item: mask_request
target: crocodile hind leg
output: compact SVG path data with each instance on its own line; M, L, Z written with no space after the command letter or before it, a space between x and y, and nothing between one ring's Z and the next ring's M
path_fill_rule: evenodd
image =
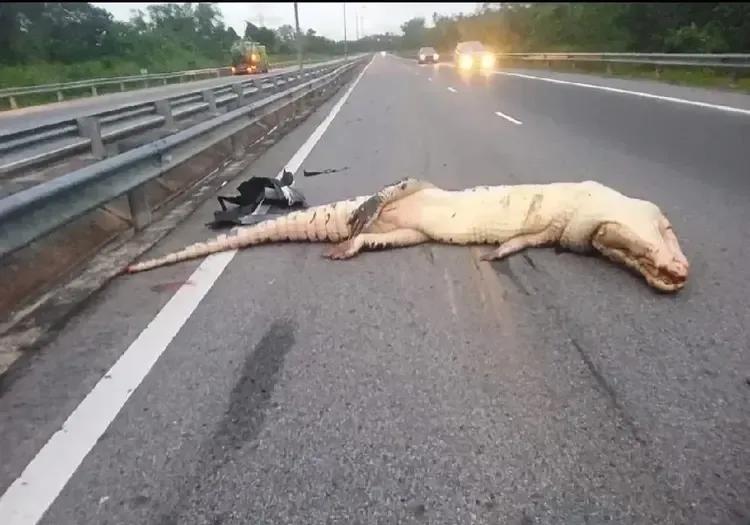
M412 178L406 178L385 187L362 203L351 215L347 222L350 229L350 238L354 238L368 228L377 218L385 206L390 203L424 189L435 187L432 183Z
M510 239L502 244L496 249L485 253L480 256L480 260L484 261L497 260L530 247L538 247L555 241L557 237L551 229L547 229L537 233L527 234L523 234Z
M421 232L410 229L400 229L385 233L368 233L360 234L347 240L334 245L324 252L324 256L333 259L347 259L352 257L364 248L378 249L383 249L412 246L428 241L429 237Z

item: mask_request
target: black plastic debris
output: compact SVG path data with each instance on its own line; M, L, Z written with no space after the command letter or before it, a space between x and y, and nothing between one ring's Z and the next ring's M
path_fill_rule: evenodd
M347 167L342 168L331 168L319 171L308 171L303 169L303 175L306 177L314 176L322 174L334 173L350 169Z
M214 212L214 221L206 224L213 229L252 224L266 220L271 216L278 216L286 214L294 210L306 208L307 204L304 195L298 190L291 187L294 181L292 173L285 170L281 179L262 177L252 177L238 186L239 195L232 197L217 196L221 210ZM270 207L264 215L251 215L263 203ZM234 205L236 207L227 208L227 203Z

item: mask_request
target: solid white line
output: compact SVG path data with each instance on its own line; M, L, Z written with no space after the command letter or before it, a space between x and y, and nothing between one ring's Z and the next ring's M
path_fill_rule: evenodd
M509 121L517 125L521 125L523 123L522 122L514 118L499 111L496 111L495 114L500 117L504 118Z
M172 340L233 257L234 252L222 252L208 259L190 276L191 286L182 286L66 420L61 429L55 433L0 499L0 523L6 525L35 524L43 515L99 438Z
M183 285L64 422L62 426L41 449L20 475L0 498L0 524L5 525L32 525L37 523L55 500L86 456L117 415L132 393L139 385L238 251L232 250L209 255L189 278L191 285ZM285 166L294 174L321 137L371 64L371 60L326 117Z
M454 93L458 92L452 87L448 87L447 89L452 92Z
M575 82L525 74L496 71L495 74L531 79L540 80L552 83L582 87L615 93L665 101L717 110L750 116L750 110L728 106L708 103L648 93L592 84Z

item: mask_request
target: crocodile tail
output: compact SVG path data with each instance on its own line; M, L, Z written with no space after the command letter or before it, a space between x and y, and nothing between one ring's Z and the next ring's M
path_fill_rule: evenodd
M238 228L230 234L223 234L209 241L196 243L175 252L128 266L123 273L134 273L172 264L209 255L214 253L267 243L285 241L324 242L323 241L337 242L346 239L349 235L349 228L347 222L349 215L364 198L357 198L309 208L294 212L250 226Z

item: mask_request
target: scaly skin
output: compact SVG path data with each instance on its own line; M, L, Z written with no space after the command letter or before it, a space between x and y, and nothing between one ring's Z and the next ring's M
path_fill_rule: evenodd
M229 234L223 234L207 242L198 242L174 253L128 266L125 270L126 273L134 273L208 255L214 253L266 243L284 241L317 242L338 242L350 236L347 221L351 215L368 197L363 196L351 199L308 208L304 210L294 212L250 226L234 228Z
M224 250L280 240L329 241L336 243L324 254L331 259L349 259L365 248L387 248L411 246L430 241L452 244L499 244L498 248L483 255L482 260L500 259L529 247L556 245L580 253L596 251L639 272L651 286L662 291L677 291L683 287L687 278L689 266L669 222L656 205L648 201L628 197L597 182L562 183L475 187L459 191L443 190L426 181L405 179L387 186L371 197L360 197L310 209L239 230L235 236L223 236L207 244L199 243L174 254L131 266L127 271L134 272ZM322 216L332 225L321 227Z

